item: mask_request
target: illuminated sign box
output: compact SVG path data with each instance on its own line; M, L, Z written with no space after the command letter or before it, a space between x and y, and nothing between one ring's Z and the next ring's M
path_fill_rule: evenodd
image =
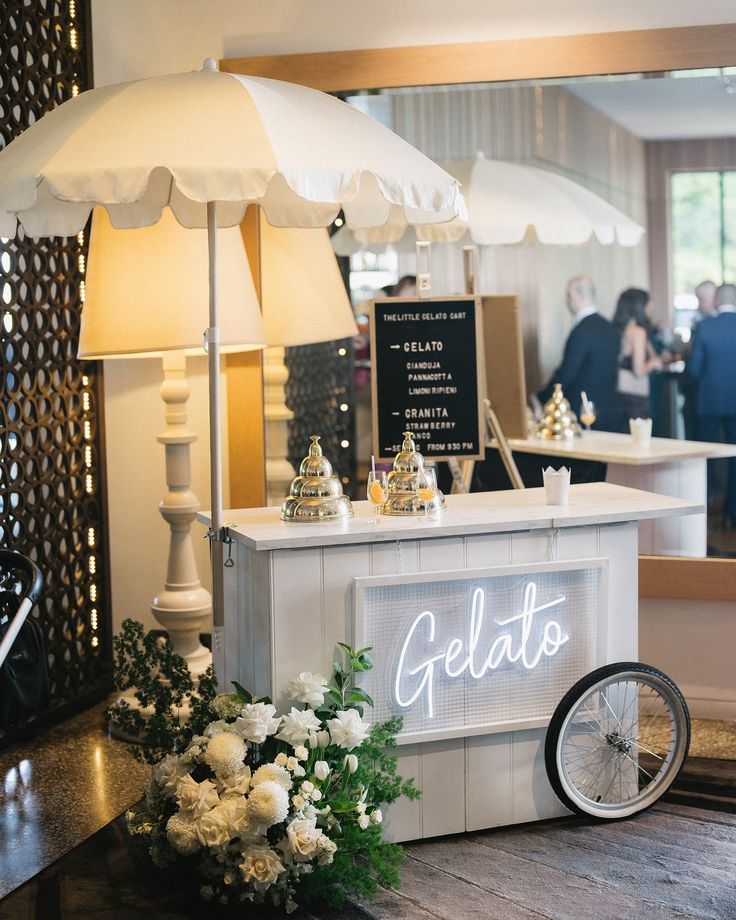
M372 647L375 669L362 675L360 685L374 698L373 718L378 722L399 714L405 722L398 743L406 743L545 726L559 701L573 683L604 660L607 560L595 559L355 579L356 601L355 644Z

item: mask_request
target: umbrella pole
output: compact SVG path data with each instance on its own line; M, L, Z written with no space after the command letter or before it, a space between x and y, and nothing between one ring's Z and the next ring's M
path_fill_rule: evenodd
M221 648L224 629L224 589L223 550L225 535L223 528L221 452L220 397L220 335L218 309L217 270L217 217L216 202L207 202L207 227L209 270L209 327L207 331L208 351L210 448L211 516L210 539L212 574L213 652Z

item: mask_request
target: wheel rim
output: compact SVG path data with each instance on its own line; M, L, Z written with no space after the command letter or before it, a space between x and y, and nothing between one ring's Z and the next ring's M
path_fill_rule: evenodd
M572 802L584 812L599 817L624 817L647 808L662 795L674 780L685 757L688 736L685 712L669 685L652 676L632 672L618 674L600 681L584 693L570 710L561 727L556 755L559 778L564 790Z

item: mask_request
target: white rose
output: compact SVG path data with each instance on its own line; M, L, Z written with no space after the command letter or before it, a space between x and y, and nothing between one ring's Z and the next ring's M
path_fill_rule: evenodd
M314 789L311 794L311 798L313 802L319 802L322 798L322 792L318 789Z
M215 785L207 779L198 784L189 774L179 781L176 794L177 801L181 810L196 818L201 816L219 803L219 797Z
M274 762L281 766L287 766L289 759L285 753L281 752L276 757ZM293 759L296 761L296 758Z
M364 830L367 829L370 824L370 819L366 814L361 814L358 818L358 824L360 828Z
M276 709L274 705L262 703L251 703L242 708L240 717L235 722L236 730L248 741L258 744L262 744L267 736L275 734L280 724L280 719L275 716Z
M370 817L371 821L376 824L381 824L383 820L382 812L380 808L376 808L371 812Z
M266 763L257 769L253 775L251 784L254 788L261 783L267 781L275 782L282 786L286 791L290 791L292 784L292 779L287 769L277 763Z
M307 749L304 745L300 745L295 747L295 756L299 761L303 761L308 759L309 754Z
M248 798L248 814L252 824L261 827L269 827L285 820L288 815L289 807L289 799L286 790L278 783L271 780L267 780L258 784L251 792Z
M293 770L294 777L299 778L304 777L306 774L305 768L298 764Z
M165 756L155 768L153 772L155 780L165 798L174 798L179 781L189 772L189 765L181 763L177 755L170 754Z
M294 746L302 745L308 738L310 731L318 731L322 725L311 709L298 710L292 706L290 713L282 717L282 726L276 737Z
M299 810L303 808L305 804L305 799L303 795L299 794L295 794L292 798L292 803L295 809Z
M357 756L353 754L345 755L344 765L347 770L349 774L353 774L357 771L358 767L358 760Z
M305 703L314 708L324 703L324 695L328 689L328 679L320 674L306 671L300 673L297 678L292 678L287 688L287 695L289 699Z
M249 767L243 767L240 772L232 775L218 777L216 783L219 794L222 801L243 796L247 793L250 787L251 779L251 771Z
M175 850L183 855L193 855L200 847L194 818L190 815L177 813L171 816L166 825L167 840Z
M351 750L362 743L368 735L370 725L362 720L360 714L354 709L338 711L335 718L328 721L329 730L332 741L336 746Z
M301 818L296 818L286 827L288 845L290 850L294 855L296 861L304 861L310 859L317 849L318 840L322 835L322 831L316 828L314 821Z
M246 753L245 741L238 735L228 731L224 731L211 738L204 756L204 760L216 774L223 776L231 776L239 773L242 768Z
M285 868L273 850L267 845L261 846L250 846L243 851L243 862L238 864L245 882L252 884L257 891L264 891L277 880L279 875L284 872Z
M204 847L219 848L230 842L232 836L231 831L232 824L230 811L226 805L219 805L200 817L196 823L197 837L200 844Z
M242 838L252 829L248 812L247 800L242 796L226 799L218 809L222 807L229 823L229 833L231 838L240 836Z
M305 780L301 785L300 789L302 793L308 797L314 790L314 785L311 781Z

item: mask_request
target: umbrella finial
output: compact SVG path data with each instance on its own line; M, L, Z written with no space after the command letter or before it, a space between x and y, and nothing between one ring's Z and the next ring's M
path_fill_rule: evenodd
M203 61L202 70L205 71L217 71L218 67L217 62L212 58L207 58Z

